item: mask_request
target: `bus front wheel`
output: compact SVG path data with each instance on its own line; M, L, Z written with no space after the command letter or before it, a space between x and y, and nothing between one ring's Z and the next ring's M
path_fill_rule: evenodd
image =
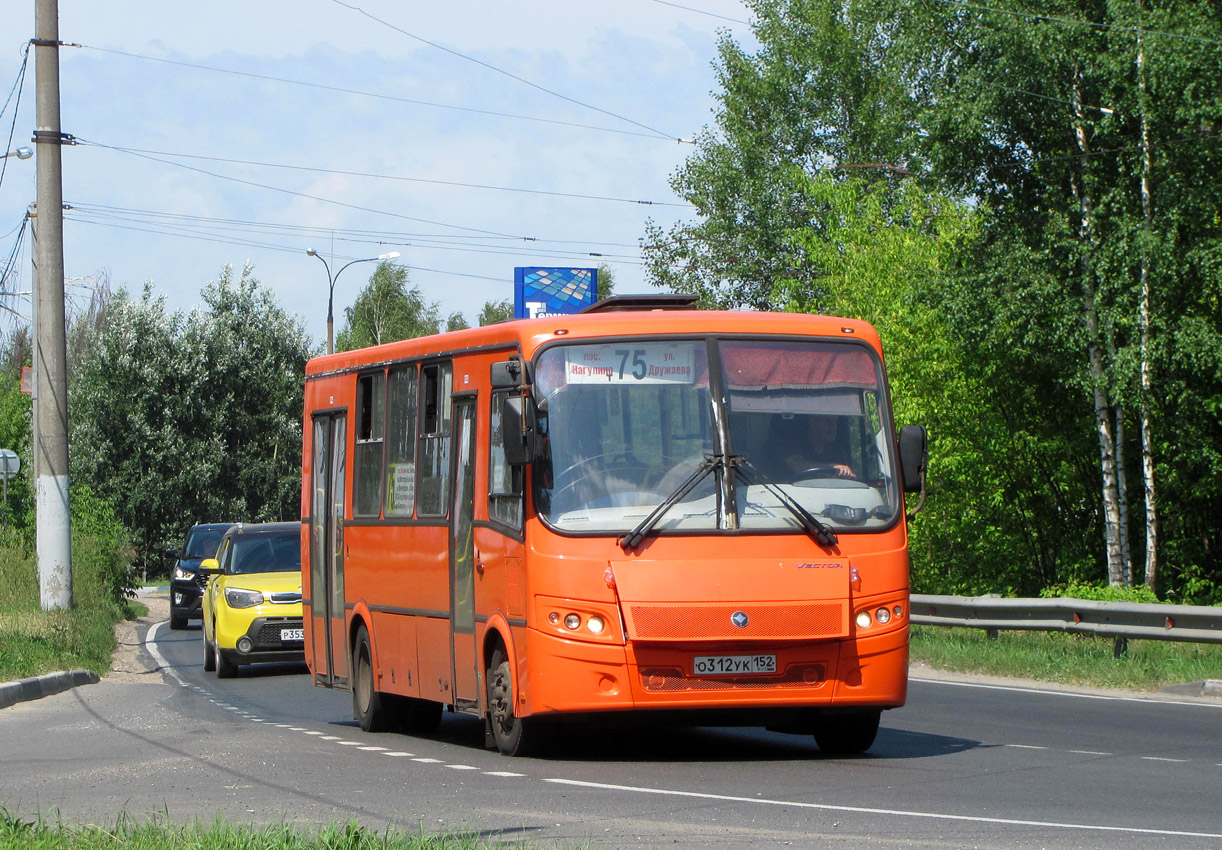
M362 624L358 629L354 643L351 671L352 675L353 713L362 730L366 732L380 732L389 730L393 724L384 696L376 690L372 660L371 645L366 627Z
M855 755L863 753L873 744L879 727L881 710L857 712L833 713L819 718L813 736L821 751L827 755Z
M508 756L521 756L537 750L540 733L538 722L530 718L520 718L514 712L515 698L511 668L504 649L498 647L492 654L487 671L489 720L495 744L500 752Z

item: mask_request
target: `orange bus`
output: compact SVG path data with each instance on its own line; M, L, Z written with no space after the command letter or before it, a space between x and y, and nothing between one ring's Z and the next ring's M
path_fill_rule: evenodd
M555 720L599 721L615 713L708 725L752 725L813 736L824 753L861 753L874 742L881 711L903 705L907 690L909 577L904 493L924 493L925 431L910 425L895 437L879 337L865 322L811 315L697 311L684 296L609 298L580 314L515 321L314 358L306 369L302 509L306 659L316 685L352 690L355 716L363 729L430 730L446 709L485 718L488 744L511 756L534 750Z

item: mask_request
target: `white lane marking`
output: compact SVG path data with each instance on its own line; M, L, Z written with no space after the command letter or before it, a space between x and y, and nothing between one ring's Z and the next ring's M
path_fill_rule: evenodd
M992 690L1011 691L1051 696L1109 701L1133 702L1148 705L1170 705L1222 709L1222 702L1193 702L1178 700L1096 694L1002 685L910 677L909 681L927 684Z
M417 757L412 760L422 763L434 764L438 764L442 763L440 759L429 758Z
M388 748L377 746L360 746L359 749L363 751L378 752L385 752Z
M521 777L525 775L524 774L507 771L486 771L484 775L511 778Z
M1144 760L1174 763L1188 763L1189 760L1185 759L1181 759L1161 757L1150 757L1140 757Z
M161 627L167 621L161 621L151 627L145 638L146 648L152 656L160 669L182 686L188 686L187 682L181 677L176 669L171 666L162 654L157 646L157 634Z
M342 740L337 736L323 735L319 740L330 741L335 741Z
M320 731L314 731L308 730L303 734L318 736L322 736L324 734Z
M480 770L477 767L459 764L444 764L444 766L450 769L459 770Z
M358 741L340 740L336 742L342 746L360 746L360 742Z
M1049 747L1043 746L1012 744L1004 744L1003 747L1036 750L1045 750Z
M1086 831L1095 831L1145 835L1192 837L1222 839L1222 833L1209 833L1186 831L1030 820L949 814L943 813L839 805L745 797L622 785L544 777L543 782L602 790L689 798L749 804L880 815L920 818L927 819Z
M411 757L414 755L406 752L398 751L389 751L382 754L393 757Z
M1114 753L1107 752L1076 750L1069 750L1068 752L1075 754L1103 756L1112 756Z

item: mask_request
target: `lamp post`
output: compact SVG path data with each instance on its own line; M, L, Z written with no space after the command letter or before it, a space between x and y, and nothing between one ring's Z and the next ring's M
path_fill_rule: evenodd
M394 259L401 255L398 251L387 252L376 257L353 260L343 265L333 276L329 265L321 255L311 248L306 251L307 255L315 257L322 262L327 272L329 293L328 298L327 331L327 354L333 353L333 296L335 284L340 274L348 267L356 263L382 261Z

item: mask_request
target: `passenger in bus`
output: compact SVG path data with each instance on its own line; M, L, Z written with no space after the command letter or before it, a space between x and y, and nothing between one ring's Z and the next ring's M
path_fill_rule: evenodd
M851 478L856 477L852 460L852 454L845 436L844 416L813 415L805 417L805 421L792 439L775 442L781 448L789 481L813 477L832 477ZM813 470L820 470L818 475L804 474Z

